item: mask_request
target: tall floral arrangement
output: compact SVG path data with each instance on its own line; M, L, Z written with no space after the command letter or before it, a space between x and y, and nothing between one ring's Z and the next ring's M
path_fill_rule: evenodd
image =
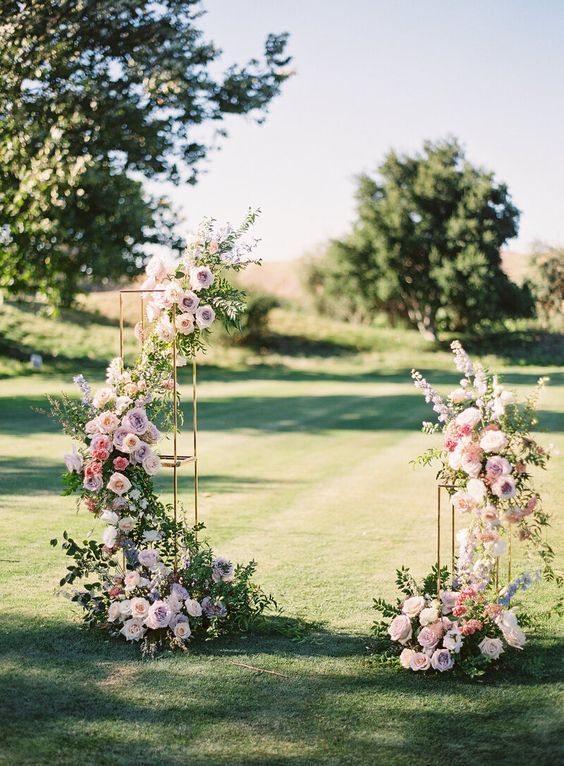
M83 606L86 623L101 625L112 634L143 643L144 650L151 651L159 645L182 646L193 635L215 636L224 631L248 626L274 601L252 582L255 562L239 567L213 552L197 535L202 526L193 529L171 518L171 508L164 505L154 491L154 477L162 467L157 448L162 436L159 423L169 424L174 348L178 365L206 348L207 338L217 317L228 327L235 326L244 307L243 293L229 283L225 273L258 261L251 258L252 245L239 241L255 219L251 212L240 228L216 230L213 221L204 221L181 263L168 263L158 256L150 260L143 288L148 291L147 321L134 329L143 346L135 365L126 368L118 357L109 364L105 384L94 391L82 375L74 377L81 394L78 400L67 397L51 401L52 411L75 442L66 457L65 494L78 493L79 503L104 524L100 538L78 542L64 532L62 544L72 562L60 585L83 584L71 592L71 598Z
M442 432L443 446L429 449L416 461L424 465L438 463L437 480L447 487L453 509L468 524L457 533L458 545L455 572L435 571L419 585L405 568L397 571L397 582L402 595L395 604L381 599L375 599L374 607L385 619L375 622L374 631L384 645L391 638L392 650L384 649L384 656L398 657L402 666L417 671L444 671L458 667L472 675L479 673L509 650L522 649L526 640L512 602L517 593L525 591L542 576L561 584L562 578L553 569L554 552L544 537L549 517L534 486L533 468L546 468L551 453L533 438L538 398L547 378L541 378L536 388L522 406L517 402L514 394L502 384L499 378L471 359L457 340L452 347L456 369L462 376L457 387L446 397L441 396L419 372L412 371L413 381L437 415L437 423L424 422L423 428L426 433ZM530 569L500 588L498 584L499 561L513 541L526 545Z

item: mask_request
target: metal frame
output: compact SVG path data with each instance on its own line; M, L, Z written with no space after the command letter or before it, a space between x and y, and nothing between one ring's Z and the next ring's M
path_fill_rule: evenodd
M194 525L198 525L198 501L199 487L197 421L197 370L196 361L192 359L192 411L193 455L178 455L178 403L179 399L177 369L176 363L177 353L176 304L173 308L172 324L174 333L172 350L173 386L173 453L160 456L163 467L172 468L173 474L173 515L175 526L174 546L175 550L174 572L178 571L178 544L176 527L178 519L178 471L185 464L192 463L193 467L194 489ZM124 294L138 294L140 298L140 310L142 333L141 344L143 348L144 341L145 317L145 295L153 293L163 293L165 289L119 289L119 309L120 313L119 328L119 356L123 371L124 365Z

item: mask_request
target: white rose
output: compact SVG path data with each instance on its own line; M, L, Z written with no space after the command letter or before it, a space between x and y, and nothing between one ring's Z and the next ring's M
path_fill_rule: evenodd
M427 607L420 612L419 617L419 621L422 627L436 622L439 618L438 610L434 607Z
M486 495L487 491L486 487L483 481L479 479L473 478L467 482L466 489L467 493L478 503L482 501Z
M197 617L201 616L202 612L202 608L198 601L194 599L187 599L185 602L185 606L187 611L189 615L193 617Z
M408 616L409 618L413 618L417 616L425 606L426 602L424 597L420 596L413 596L406 599L403 604L402 608L402 612Z
M118 525L120 530L127 534L129 534L133 530L136 525L136 521L132 518L127 515L120 520Z
M388 628L388 632L392 641L396 641L404 645L412 636L412 628L410 620L406 615L400 614L393 619Z
M480 441L480 447L486 452L491 453L495 452L496 453L501 451L507 447L508 441L504 432L496 430L489 430L485 432Z
M502 641L498 638L493 638L485 637L478 646L482 654L487 657L497 660L504 650Z
M160 470L161 466L161 461L158 455L152 454L143 461L142 465L144 469L148 475L155 475Z
M417 653L413 650L408 648L404 648L401 653L399 657L401 665L406 669L410 669L410 663L413 657Z
M103 407L115 398L115 394L112 388L107 387L101 389L97 391L93 398L92 403L95 409L99 409Z
M186 640L190 637L191 631L188 620L184 621L178 621L174 629L174 635L181 640Z
M140 574L136 571L127 571L124 578L125 590L127 591L135 589L139 584L140 579Z
M123 618L131 616L131 602L128 598L119 602L120 616Z
M518 619L516 615L513 611L509 610L502 612L501 617L498 617L496 621L502 631L514 629L514 628L518 627Z
M106 547L111 549L115 546L117 539L118 534L117 529L113 526L107 526L103 533L103 542Z
M103 511L100 517L102 521L106 522L108 524L113 525L117 525L119 520L119 515L115 512L107 509Z
M114 622L121 616L120 607L120 602L112 602L108 610L108 622Z
M130 453L134 452L141 446L141 442L137 435L132 433L128 433L124 438L122 443L123 445L123 451Z
M148 600L140 597L136 597L131 600L131 612L133 617L139 619L143 619L147 616L150 604Z
M518 649L522 649L525 644L527 639L525 634L518 626L509 630L503 631L504 638L508 645L514 648Z
M123 634L127 640L139 641L144 635L146 631L141 619L132 618L126 621L120 631Z
M456 424L460 426L468 426L472 428L480 422L482 418L480 411L476 408L472 407L469 407L458 415L455 419Z

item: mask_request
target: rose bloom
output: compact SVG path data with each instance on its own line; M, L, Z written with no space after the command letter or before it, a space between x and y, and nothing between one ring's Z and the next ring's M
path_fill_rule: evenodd
M174 337L174 329L172 325L169 320L162 318L158 323L155 328L158 336L163 342L167 343L172 341Z
M402 612L408 616L408 617L413 618L417 616L425 606L426 604L425 598L421 596L413 596L406 599L403 604L402 608Z
M482 501L486 495L487 491L486 486L482 480L475 478L471 478L468 482L466 486L466 490L469 495L478 503Z
M455 419L456 424L460 427L468 426L471 428L473 428L481 421L482 417L480 412L477 408L469 407L459 414Z
M509 630L503 632L504 638L508 645L514 648L518 649L522 649L525 644L527 639L525 634L518 626Z
M190 269L189 276L192 290L196 291L207 288L214 282L214 276L211 270L206 266L198 266Z
M127 506L127 502L124 498L120 497L116 497L112 502L112 510L116 511L124 508Z
M101 433L96 433L92 438L90 445L90 451L92 452L100 450L110 451L112 446L112 439L109 435Z
M178 315L175 320L175 324L178 331L182 334L187 335L192 333L194 329L194 318L192 314L187 313L183 313Z
M485 637L478 646L482 654L487 657L497 660L504 650L502 641L498 638Z
M94 418L85 424L85 433L88 435L92 435L99 432L99 428L98 419Z
M100 449L96 449L91 453L94 460L98 461L102 461L102 462L108 459L110 453L106 450Z
M147 275L155 281L159 281L167 277L168 271L167 263L162 256L154 255L147 263L145 269Z
M483 625L481 621L475 619L471 619L464 623L461 627L461 633L465 636L471 635L477 631L482 629Z
M183 291L180 285L176 282L172 282L165 288L164 299L167 303L171 305L178 302L181 298L183 294Z
M115 398L115 394L112 388L106 387L96 392L93 398L92 403L93 407L99 410Z
M407 616L403 614L399 614L393 619L388 628L388 632L392 641L396 641L402 644L406 643L412 637L412 629L411 622Z
M128 598L118 602L120 609L120 615L122 618L131 617L131 602Z
M114 526L107 526L103 533L103 543L107 548L111 549L116 546L118 532Z
M123 440L122 449L126 452L131 453L135 451L139 447L141 443L137 435L132 433L128 433Z
M113 433L119 425L119 420L117 416L114 412L109 411L105 411L99 415L97 419L98 421L100 431L107 433Z
M418 643L425 649L431 649L435 647L439 640L440 636L437 635L437 631L433 630L430 626L426 626L421 629L417 637Z
M141 463L153 454L151 449L149 445L143 442L141 442L139 447L132 453L132 457L134 458L136 462Z
M126 534L130 534L136 525L136 521L132 518L128 516L121 518L118 524L119 529Z
M128 429L121 426L116 429L113 435L113 443L115 447L121 451L123 451L123 442L125 438L129 433Z
M106 487L116 494L120 496L128 492L131 487L131 483L127 477L122 474L116 472L112 474L108 483Z
M486 430L480 441L480 447L487 453L497 452L501 451L507 447L508 443L507 437L502 431L494 430Z
M494 482L491 487L493 494L503 500L512 498L516 493L516 486L514 478L511 476L503 476Z
M188 620L184 621L177 621L174 631L174 634L178 639L186 641L191 635L191 631Z
M178 301L178 305L182 312L194 313L198 307L199 303L199 298L194 292L188 291L181 295Z
M415 652L410 660L409 667L414 671L424 671L430 669L430 662L429 658L426 654L419 652Z
M442 609L443 614L448 614L452 612L452 610L456 603L457 597L457 593L453 591L441 591L441 595Z
M142 464L144 469L148 475L154 475L160 470L161 466L161 461L158 455L151 454L144 460Z
M139 563L143 566L153 570L156 566L158 561L158 556L157 552L153 549L147 549L139 552L138 557Z
M437 621L439 617L438 609L434 606L425 608L420 612L419 617L419 621L422 626L425 626L429 624Z
M504 513L504 518L506 522L510 523L517 523L522 520L525 515L523 509L517 507L513 507Z
M89 461L84 468L84 475L88 477L94 476L102 473L103 466L101 462L95 461Z
M433 669L442 672L450 670L454 666L454 661L448 649L445 648L441 649L436 649L431 656L431 665Z
M126 591L135 589L139 584L141 578L139 572L135 571L126 571L124 578L125 589Z
M486 475L488 480L492 482L499 478L512 472L512 467L508 460L498 455L496 455L489 458L486 463Z
M103 477L99 474L94 474L96 475L86 476L83 482L84 488L92 492L98 492L102 488L103 484Z
M188 598L185 602L185 606L187 611L190 616L194 617L198 617L202 615L202 608L197 600Z
M113 511L105 509L100 516L101 520L109 524L117 525L119 518L117 514Z
M449 397L455 404L459 404L466 400L467 396L466 391L461 387L455 389L450 393Z
M496 523L499 519L498 512L494 506L489 505L482 509L480 513L483 520L488 523Z
M119 602L112 602L109 607L108 612L108 622L115 622L120 616L120 606Z
M75 445L73 445L72 452L64 455L64 460L67 470L71 472L80 472L83 466L83 459L82 455L78 451Z
M112 461L113 463L114 468L118 471L123 471L128 467L129 463L129 461L124 457L117 457Z
M149 607L148 614L145 620L145 624L152 629L158 629L167 627L172 616L172 612L168 604L161 600L157 600Z
M399 656L400 662L403 668L409 669L411 660L416 653L414 650L408 648L404 648Z
M451 504L459 513L467 513L472 511L476 506L476 502L473 497L466 492L458 491L451 496Z
M215 313L211 306L206 305L198 308L195 315L196 321L200 329L204 329L209 327L213 322L215 318Z
M122 421L122 425L127 428L134 434L139 435L143 434L147 429L149 422L145 410L141 407L135 407L128 412Z
M149 601L144 598L139 597L135 597L131 599L131 612L133 617L139 619L145 619L148 613L150 605Z
M142 620L133 618L126 621L120 631L125 636L126 640L130 640L139 641L143 637L146 632L146 628L143 625Z
M463 637L458 629L454 630L450 629L445 635L443 639L443 646L450 651L456 653L460 652L463 644Z

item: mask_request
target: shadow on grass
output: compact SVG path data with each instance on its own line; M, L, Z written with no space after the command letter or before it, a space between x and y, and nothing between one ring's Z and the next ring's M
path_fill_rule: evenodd
M32 624L13 618L5 620L0 641L4 668L11 670L0 678L0 707L3 725L4 753L9 763L47 763L56 757L58 764L84 763L93 764L226 764L360 764L367 766L448 763L481 766L496 764L556 764L560 753L560 719L554 682L562 647L553 641L534 640L513 675L505 672L485 682L473 682L450 675L423 677L417 674L369 665L362 655L362 638L329 633L313 636L311 643L261 637L228 639L198 647L188 653L147 661L140 659L137 647L107 640L76 625L45 620ZM282 677L253 671L233 664L238 661L282 673ZM525 657L533 653L533 664Z

